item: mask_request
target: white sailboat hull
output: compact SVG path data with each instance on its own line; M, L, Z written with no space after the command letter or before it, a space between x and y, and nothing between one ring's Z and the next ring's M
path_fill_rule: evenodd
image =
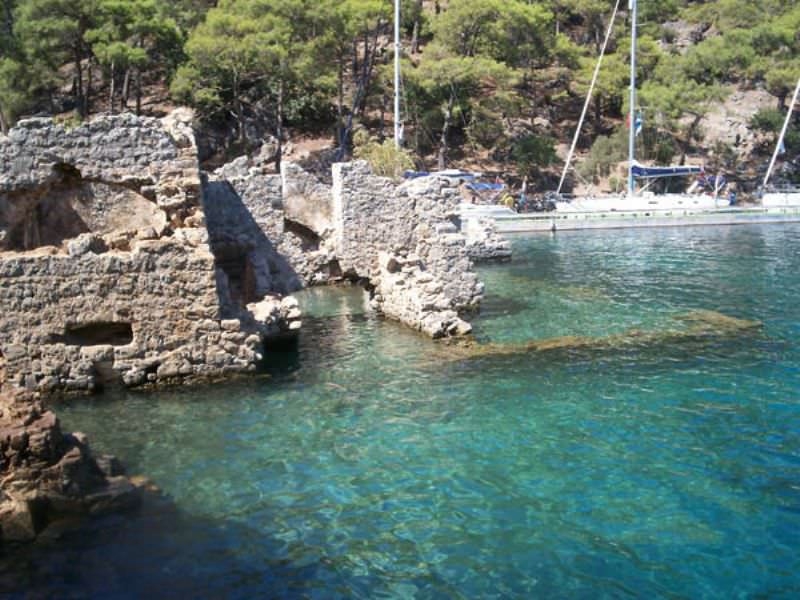
M800 189L796 190L768 192L764 193L761 200L763 207L795 207L800 206Z
M730 204L727 199L703 194L646 194L630 196L624 194L601 196L585 196L577 197L568 201L560 201L555 204L557 213L597 213L643 211L654 210L652 211L687 209L714 209L726 207Z

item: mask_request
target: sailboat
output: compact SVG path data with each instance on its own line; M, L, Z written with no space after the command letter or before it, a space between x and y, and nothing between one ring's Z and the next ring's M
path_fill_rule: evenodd
M555 203L555 211L566 213L603 213L613 211L662 210L687 209L714 209L729 203L718 198L719 189L716 185L712 193L678 193L656 194L646 189L653 180L668 177L699 175L703 173L703 168L698 166L646 167L637 162L635 158L635 144L637 131L636 96L637 12L637 0L628 0L631 19L631 44L629 100L630 105L628 119L629 126L628 169L627 185L625 193L581 196L567 199L560 194L586 113L602 60L621 1L617 0L590 86L588 94L562 174L557 192L558 198ZM636 185L637 179L647 182L637 194Z
M762 187L761 202L764 207L786 207L791 206L795 207L800 206L800 187L788 185L780 186L769 186L769 180L771 176L778 156L784 148L784 139L790 123L794 108L800 94L800 79L799 79L776 145L763 182Z

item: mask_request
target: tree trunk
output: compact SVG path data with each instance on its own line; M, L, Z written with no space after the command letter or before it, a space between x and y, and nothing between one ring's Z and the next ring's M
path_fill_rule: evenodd
M235 74L233 83L234 105L235 115L238 122L239 133L238 138L239 142L243 144L246 138L245 132L242 101L241 103L238 75L237 77Z
M378 37L380 30L380 20L374 29L372 43L370 47L369 33L365 30L364 37L364 56L362 60L362 71L360 80L358 86L358 102L354 104L354 109L360 114L364 112L366 108L366 102L376 59L377 55L378 41Z
M284 83L284 77L282 75L279 82L276 112L276 131L277 145L275 161L275 166L277 174L281 172L282 147L283 133Z
M692 121L687 130L687 132L685 144L680 145L682 152L679 165L684 165L685 163L686 157L691 147L694 136L702 118L703 115L695 114Z
M130 85L131 68L129 66L125 71L123 82L122 91L121 106L122 110L127 110L129 97Z
M365 30L363 40L363 53L361 69L361 79L364 84L364 88L368 87L366 84L368 76L368 71L370 67L370 61L368 57L370 57L368 30ZM358 105L358 111L362 113L365 106L367 93L366 92L362 95L362 99Z
M93 66L92 61L90 58L87 68L87 80L86 89L83 95L84 101L84 116L88 117L91 112L91 93L93 86Z
M114 115L114 107L115 85L115 64L112 60L110 67L109 95L109 112Z
M74 64L76 71L76 83L74 93L76 108L80 117L85 119L86 115L86 109L84 96L83 79L83 73L81 56L78 50L76 48L74 55Z
M380 27L379 22L375 29L372 48L362 60L361 74L358 78L356 91L352 100L350 113L347 115L346 124L343 129L342 138L339 150L337 154L337 160L343 160L346 149L353 126L353 120L356 114L360 114L364 110L366 103L366 98L374 66L374 62L377 52L377 39ZM368 44L368 32L365 32L365 44Z
M343 148L344 124L344 115L343 111L344 103L344 68L343 61L339 62L337 77L337 128L336 132L337 138L337 144L339 148Z
M137 67L136 74L136 114L139 115L141 114L141 101L142 97L141 78L141 72Z
M381 102L379 122L380 123L379 128L378 138L380 143L384 142L386 138L385 125L385 118L387 110L387 106L389 99L386 93L384 92L381 97Z
M788 96L788 90L777 95L777 109L782 113L786 111L786 100Z
M447 155L448 151L448 145L447 138L452 118L452 113L455 102L455 98L452 92L444 112L444 121L440 140L440 144L438 156L438 168L441 170L446 168Z
M421 24L422 8L422 0L417 0L415 9L410 52L415 54L419 51L419 36Z
M9 129L9 125L5 117L1 106L0 109L0 130L3 134L7 134Z
M601 126L602 112L602 103L601 99L599 95L595 95L593 103L594 109L594 130L596 134L600 133Z

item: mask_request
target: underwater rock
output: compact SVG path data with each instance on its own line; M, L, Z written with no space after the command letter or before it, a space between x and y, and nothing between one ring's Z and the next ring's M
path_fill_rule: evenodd
M558 351L610 351L633 346L644 347L668 346L691 342L718 339L726 337L749 334L762 328L762 322L736 318L711 310L696 310L673 317L675 322L684 326L659 330L632 329L622 333L603 337L563 336L522 342L500 343L496 342L480 343L470 338L455 341L439 347L437 352L443 360L460 360L487 357Z

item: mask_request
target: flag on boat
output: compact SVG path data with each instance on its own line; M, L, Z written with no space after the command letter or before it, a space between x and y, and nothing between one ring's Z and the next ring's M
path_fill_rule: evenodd
M643 117L641 112L638 112L634 118L634 132L637 136L641 133L643 125ZM626 118L626 127L629 128L631 127L631 117L629 113Z

